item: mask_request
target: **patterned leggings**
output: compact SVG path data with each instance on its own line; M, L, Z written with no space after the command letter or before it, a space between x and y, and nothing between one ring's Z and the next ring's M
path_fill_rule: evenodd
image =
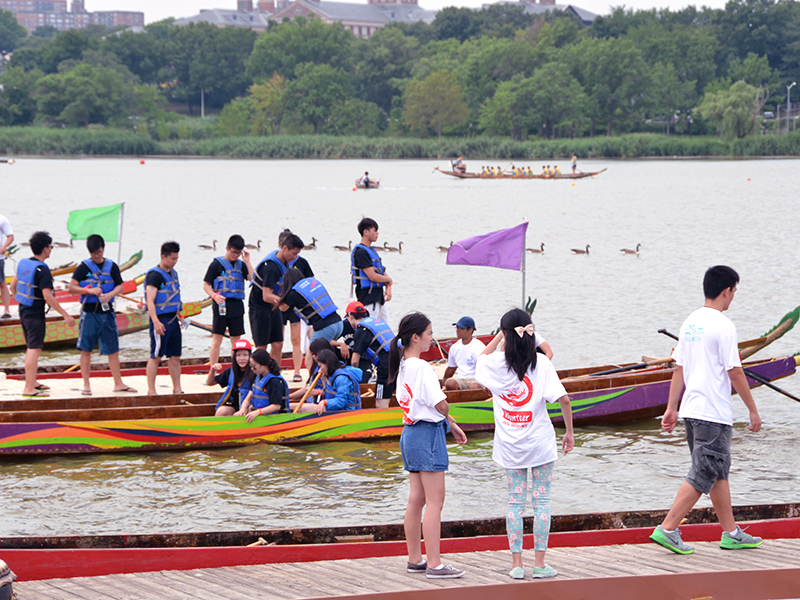
M541 466L531 468L532 474L532 499L534 507L534 549L539 552L547 549L550 527L550 493L553 462ZM507 531L511 553L522 553L523 537L523 512L527 494L527 469L506 469L507 475L509 498L509 510L507 516Z

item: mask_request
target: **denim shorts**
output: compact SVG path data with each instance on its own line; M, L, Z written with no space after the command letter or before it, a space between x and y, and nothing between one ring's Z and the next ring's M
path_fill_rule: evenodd
M419 421L413 425L405 425L401 433L400 446L404 469L412 473L423 471L428 472L447 471L449 464L446 442L446 435L450 427L445 419L436 423L425 421Z
M698 419L684 419L687 440L692 458L692 465L686 477L686 481L699 492L708 494L714 486L717 480L728 480L731 463L730 449L732 436L732 426Z
M343 321L340 320L319 330L313 330L310 339L312 341L322 338L328 341L332 341L340 337L343 331Z
M95 346L99 344L99 354L104 355L116 354L119 350L118 332L115 312L82 312L80 317L79 332L77 347L80 351L92 352Z

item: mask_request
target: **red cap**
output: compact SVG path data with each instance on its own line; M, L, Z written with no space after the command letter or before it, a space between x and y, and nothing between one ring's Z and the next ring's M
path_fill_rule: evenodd
M244 339L238 339L234 344L232 350L234 353L238 350L246 350L252 352L252 348L251 344L248 340Z
M353 301L348 304L346 308L346 313L360 316L362 315L367 316L368 312L363 303L357 301Z

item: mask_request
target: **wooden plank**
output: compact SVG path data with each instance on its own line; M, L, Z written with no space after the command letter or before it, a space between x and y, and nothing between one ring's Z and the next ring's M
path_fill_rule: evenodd
M98 577L87 577L71 579L79 585L95 592L103 593L116 600L140 600L139 596L134 595L128 586L118 584L116 580L117 576L102 576Z
M288 564L272 564L270 566L273 570L309 587L311 589L316 589L321 592L330 595L339 595L359 593L359 589L363 589L362 586L348 582L343 578L326 578L324 581L325 585L321 585L322 581L316 576L316 571L309 570L305 564L302 567ZM335 561L343 569L342 561ZM384 591L378 589L370 588L376 591Z
M226 586L230 586L231 592L238 592L240 597L252 597L254 593L258 593L265 588L264 581L260 581L249 576L249 573L237 571L235 567L226 567L219 569L207 570L213 573L214 577L224 581ZM297 586L292 587L291 582L275 576L275 578L268 581L269 587L267 588L272 595L277 598L292 598L303 597L297 591ZM250 567L241 567L243 571Z
M54 587L60 590L65 594L62 598L78 598L82 600L106 600L113 599L115 596L110 596L106 593L95 590L87 586L83 585L76 579L58 579L47 582Z
M184 572L182 571L164 571L160 572L163 578L170 581L167 585L183 591L199 599L204 600L216 594L219 598L228 597L230 589L213 581L213 576L200 576L201 570Z
M148 573L141 573L126 575L136 580L131 584L141 589L143 593L147 593L149 598L157 598L165 600L196 600L203 597L191 591L186 591L179 585L174 584L173 580L163 576L161 572L152 572Z
M52 585L50 580L46 582L40 581L26 581L22 582L17 582L13 584L14 591L20 600L36 599L39 600L70 600L75 599L80 600L80 597L72 595L65 595L65 593ZM113 597L107 596L102 600L114 600Z

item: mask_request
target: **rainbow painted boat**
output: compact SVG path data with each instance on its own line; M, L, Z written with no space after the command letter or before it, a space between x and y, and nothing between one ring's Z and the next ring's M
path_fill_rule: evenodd
M116 408L0 411L0 456L197 449L266 443L283 444L363 440L398 437L402 429L402 411L396 405L387 409L368 408L370 400L365 397L363 410L326 413L320 416L313 414L283 414L258 417L249 425L243 417L198 416L214 412L214 396L204 394L207 404L197 404L185 397L175 397L173 406L153 405ZM662 413L667 402L672 368L658 368L632 374L618 374L595 376L571 373L563 379L571 398L574 423L579 425L622 423L656 417ZM492 403L467 393L450 395L451 413L465 431L492 431L494 426ZM772 381L794 374L800 357L791 356L746 364L750 371L764 379ZM559 404L547 405L555 426L564 424ZM138 418L124 418L125 413L136 409ZM149 402L164 402L167 396L150 397ZM760 382L747 378L752 388ZM58 417L48 421L48 413ZM42 403L53 401L44 399L36 401ZM131 404L140 397L128 399ZM120 418L107 418L116 413Z

